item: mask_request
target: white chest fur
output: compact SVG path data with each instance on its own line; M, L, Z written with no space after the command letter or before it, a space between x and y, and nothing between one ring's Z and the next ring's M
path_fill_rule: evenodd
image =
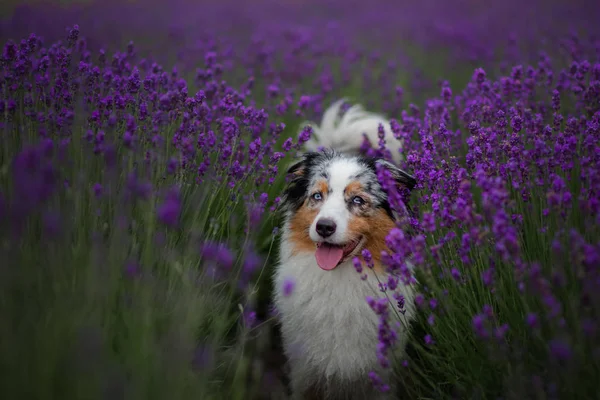
M292 254L292 250L284 232L282 239L280 253L280 263L274 276L275 292L275 304L279 313L285 352L290 362L292 386L294 390L301 391L316 381L325 382L331 380L346 382L367 381L369 371L380 370L376 352L378 340L378 317L365 300L367 296L377 298L381 297L377 278L373 271L368 271L368 280L363 280L349 260L331 271L322 270L317 266L314 254L310 253ZM413 293L407 286L401 290L406 299L407 310L401 322L405 325L413 313L412 303ZM405 329L401 328L399 332L399 341L396 351L402 351L405 340ZM293 283L293 288L288 294L284 288L288 281ZM385 282L384 276L378 278Z

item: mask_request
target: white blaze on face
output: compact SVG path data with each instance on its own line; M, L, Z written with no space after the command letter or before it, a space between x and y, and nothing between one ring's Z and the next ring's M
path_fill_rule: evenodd
M337 159L327 168L329 193L325 195L325 200L321 205L318 213L311 225L309 232L310 238L317 243L324 240L317 232L316 229L317 222L321 219L330 219L335 222L336 226L335 233L326 239L328 242L336 244L343 245L350 239L348 236L348 226L351 215L348 209L344 195L344 191L347 185L352 182L352 177L356 175L364 169L355 161L351 159Z

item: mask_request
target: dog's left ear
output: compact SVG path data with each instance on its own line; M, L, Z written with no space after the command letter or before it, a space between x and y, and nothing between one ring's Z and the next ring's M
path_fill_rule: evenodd
M390 173L399 186L403 187L411 191L413 190L417 183L416 179L411 175L396 166L388 161L383 159L377 159L376 163L387 169Z

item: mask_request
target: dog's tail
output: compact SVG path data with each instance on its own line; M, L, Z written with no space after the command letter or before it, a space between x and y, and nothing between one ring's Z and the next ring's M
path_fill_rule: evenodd
M358 153L361 148L366 136L372 147L377 148L379 144L379 133L380 125L383 126L386 148L391 154L392 160L397 164L403 159L401 151L402 147L402 141L395 138L392 132L389 120L382 115L366 111L360 104L352 105L344 114L342 108L347 99L340 99L334 103L325 111L320 125L312 122L306 122L301 126L301 130L307 125L312 126L313 134L310 140L305 143L305 148L309 151L316 151L322 147L348 153Z

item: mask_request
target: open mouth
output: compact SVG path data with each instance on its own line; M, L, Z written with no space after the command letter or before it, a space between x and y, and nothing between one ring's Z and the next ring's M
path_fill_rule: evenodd
M362 237L344 245L340 245L323 242L317 243L317 248L315 254L317 265L324 270L332 270L344 261L355 252L355 251L363 241Z

